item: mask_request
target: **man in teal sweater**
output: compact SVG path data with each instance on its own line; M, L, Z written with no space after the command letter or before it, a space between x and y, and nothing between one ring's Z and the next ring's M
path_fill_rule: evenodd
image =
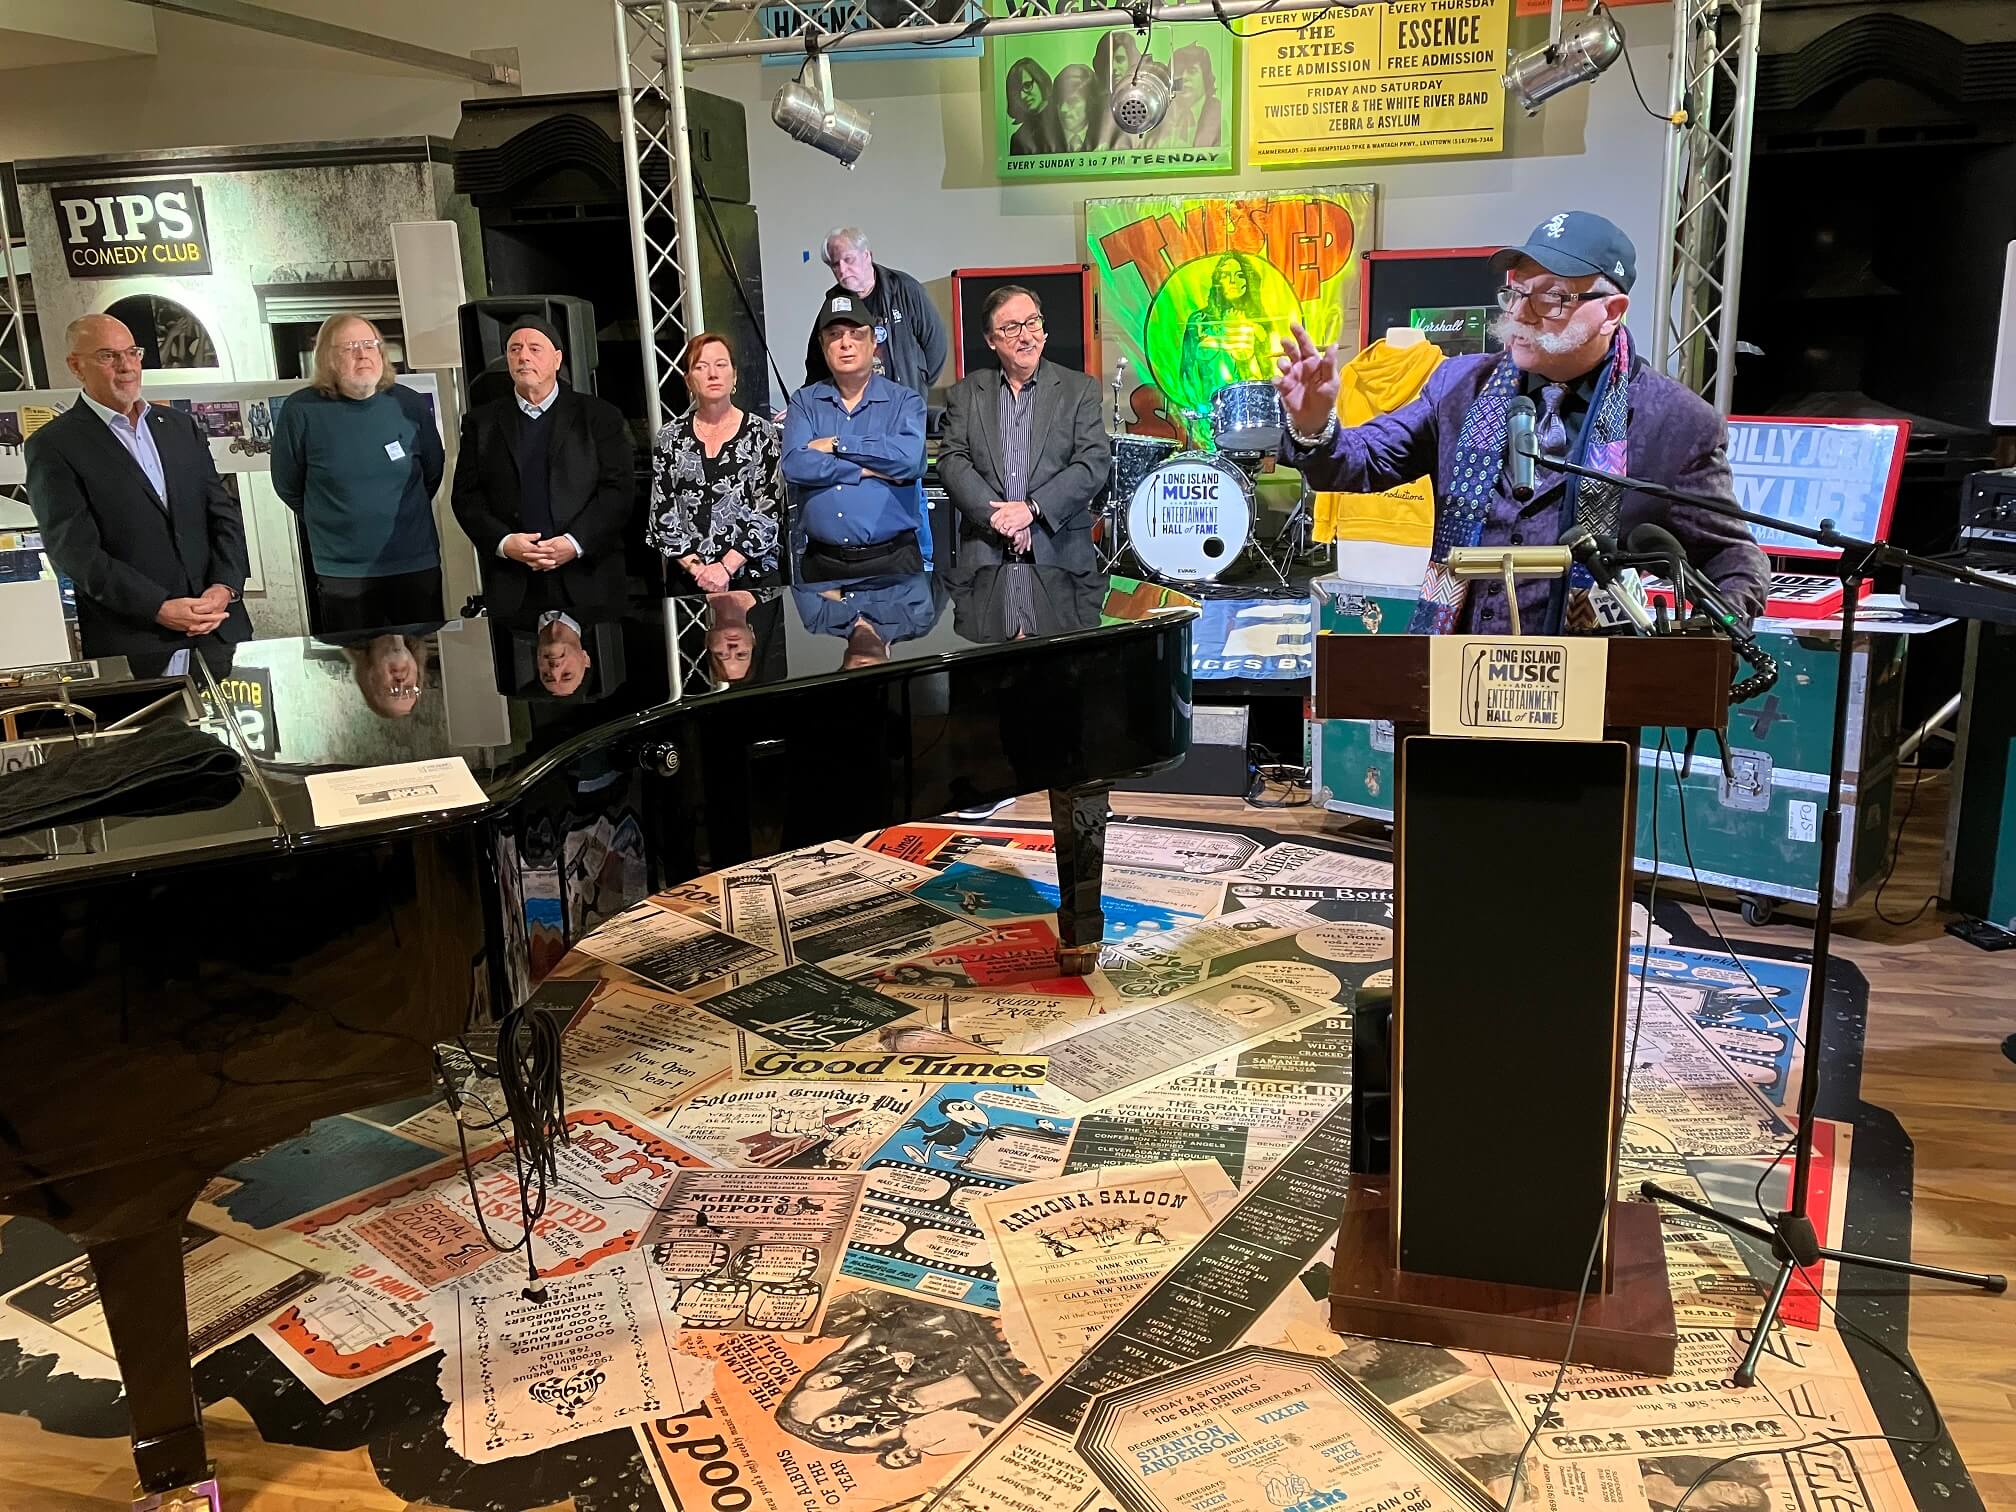
M397 385L375 325L359 316L338 315L325 322L316 340L312 385L288 397L275 421L271 473L276 492L303 519L314 581L313 629L319 634L439 623L442 616L441 555L432 502L445 468L439 431L425 397Z

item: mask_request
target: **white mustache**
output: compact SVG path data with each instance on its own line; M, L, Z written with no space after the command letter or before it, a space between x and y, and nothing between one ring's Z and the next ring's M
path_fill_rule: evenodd
M1493 321L1489 329L1491 336L1502 344L1508 344L1514 338L1522 339L1551 355L1558 355L1573 351L1582 346L1588 337L1568 329L1552 331L1520 321L1506 313Z

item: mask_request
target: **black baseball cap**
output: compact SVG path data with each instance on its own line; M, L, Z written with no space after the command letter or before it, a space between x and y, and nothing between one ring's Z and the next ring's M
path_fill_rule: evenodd
M1529 259L1548 271L1567 278L1603 275L1628 294L1636 278L1636 252L1631 240L1610 220L1590 212L1572 211L1552 215L1534 229L1526 244L1504 248L1492 257L1489 267L1500 274L1522 258Z
M565 351L565 344L555 326L541 316L529 315L514 320L506 333L505 342L507 348L511 337L521 330L531 330L541 334L556 350Z
M850 294L834 294L827 298L815 323L815 332L822 332L832 325L845 323L865 327L872 327L873 319L863 307L858 296Z

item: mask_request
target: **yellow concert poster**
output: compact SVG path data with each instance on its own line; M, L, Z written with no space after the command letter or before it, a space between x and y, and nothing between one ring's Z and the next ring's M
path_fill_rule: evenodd
M1513 0L1388 0L1316 21L1307 27L1258 33L1244 43L1249 163L1258 166L1385 160L1501 151L1506 97L1503 81Z

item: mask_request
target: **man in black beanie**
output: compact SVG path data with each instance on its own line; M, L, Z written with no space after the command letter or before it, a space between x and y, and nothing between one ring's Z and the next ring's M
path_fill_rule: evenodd
M565 609L616 609L624 596L624 533L629 525L634 495L631 439L620 411L604 400L577 392L558 379L564 352L559 332L541 317L525 317L506 336L505 361L513 383L513 394L475 407L464 418L452 496L455 515L484 556L484 598L492 617L511 618Z

